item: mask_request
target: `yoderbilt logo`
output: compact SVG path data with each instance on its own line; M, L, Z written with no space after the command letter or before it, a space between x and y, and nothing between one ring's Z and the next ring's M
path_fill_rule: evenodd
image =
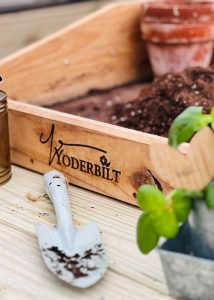
M111 167L111 161L108 161L107 157L107 151L90 145L80 144L66 143L61 140L57 140L57 146L55 146L55 126L53 123L51 129L46 138L42 132L40 136L40 143L45 144L50 143L49 160L49 166L54 162L67 168L71 168L77 170L81 172L87 173L93 176L100 177L107 180L117 183L120 181L121 171L115 169ZM94 163L75 157L71 156L69 153L65 152L65 147L71 147L88 148L93 150L99 154L98 159L99 157L99 164Z

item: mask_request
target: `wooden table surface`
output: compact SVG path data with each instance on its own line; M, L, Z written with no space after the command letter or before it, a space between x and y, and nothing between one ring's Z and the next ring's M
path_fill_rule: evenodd
M46 299L57 300L65 299L108 300L170 300L158 255L155 251L147 256L142 256L137 247L135 239L136 223L140 212L138 208L120 202L71 185L68 187L75 224L78 229L92 220L97 222L101 230L109 259L109 268L105 277L95 286L86 290L78 290L62 282L49 272L43 263L38 245L34 225L35 221L54 226L56 222L53 206L47 198L33 202L25 196L29 192L36 196L44 194L43 179L42 175L14 166L13 171L13 176L10 182L0 188L0 274L0 300Z

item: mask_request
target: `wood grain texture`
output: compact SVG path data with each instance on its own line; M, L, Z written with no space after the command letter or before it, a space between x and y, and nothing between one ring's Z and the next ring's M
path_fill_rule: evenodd
M0 58L4 57L17 51L49 35L78 20L110 3L119 2L123 0L96 0L92 1L89 1L64 5L53 7L23 11L15 13L9 13L1 15L0 20L0 39L1 43L0 52ZM0 0L0 9L9 5L8 0Z
M191 141L187 152L183 153L180 151L173 148L166 144L151 145L150 150L151 157L152 163L156 171L162 179L170 183L170 185L176 188L184 188L195 191L200 191L205 188L212 179L214 175L214 162L213 158L214 140L214 136L213 132L209 127L205 127L195 134Z
M46 109L33 106L13 101L9 102L9 119L12 159L14 163L42 173L47 171L53 167L64 172L69 180L75 184L97 192L133 204L137 204L134 195L141 184L146 183L153 183L153 178L151 174L159 181L159 178L156 174L150 160L149 151L150 145L157 142L166 143L166 139L148 134L143 133L75 116L64 114ZM45 141L50 135L51 129L54 124L55 129L52 146L50 138L47 143L41 143L40 138L43 132L42 141ZM167 182L160 180L160 184L166 193L170 188ZM87 170L89 164L93 165L92 171ZM84 166L80 168L82 159ZM101 159L104 159L104 164L101 163ZM105 163L111 166L105 167ZM66 144L61 147L62 142ZM99 167L101 171L96 171ZM50 164L50 158L53 158Z
M30 192L36 195L44 193L43 180L41 175L13 166L13 177L11 181L1 188L0 199L1 208L0 223L0 295L2 300L25 299L60 299L76 299L135 300L141 299L150 300L167 300L172 299L166 295L167 291L159 258L156 252L144 257L137 248L135 238L136 223L140 212L137 208L109 199L105 201L106 197L69 185L69 193L75 225L78 228L93 220L99 224L108 253L110 266L106 276L99 284L87 290L81 292L66 285L53 276L46 268L43 263L37 242L35 233L34 222L42 222L51 226L55 225L55 217L52 204L48 199L35 202L27 201L26 194ZM17 294L16 298L12 297Z
M93 89L105 89L141 79L149 78L150 72L145 46L141 39L139 20L142 8L142 1L134 1L129 3L115 4L103 9L78 22L19 52L0 61L0 66L1 74L4 78L4 82L1 86L8 94L9 98L39 105L45 105L69 99L84 94Z

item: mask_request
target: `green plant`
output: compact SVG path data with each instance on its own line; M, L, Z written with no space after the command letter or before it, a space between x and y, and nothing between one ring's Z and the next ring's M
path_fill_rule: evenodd
M203 114L202 111L202 107L198 107L192 106L188 108L176 118L175 119L172 124L169 132L168 141L170 146L177 148L181 143L189 141L196 132L210 124L213 130L214 130L214 108L212 109L210 114Z
M157 246L160 237L164 237L169 239L175 237L179 231L179 227L182 223L186 222L193 205L194 200L205 200L208 208L214 208L214 183L212 180L209 185L204 190L200 192L189 191L185 189L176 189L174 190L166 196L158 189L151 185L142 185L137 192L137 198L139 206L144 212L139 218L137 228L137 242L140 249L145 255ZM210 114L202 114L202 107L189 107L175 119L170 129L168 142L171 146L177 148L181 143L186 142L191 139L195 132L210 124L214 131L214 110L213 108Z

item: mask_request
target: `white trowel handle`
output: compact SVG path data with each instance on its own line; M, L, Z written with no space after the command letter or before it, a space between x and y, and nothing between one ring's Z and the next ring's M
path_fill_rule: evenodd
M72 242L72 237L74 234L74 229L72 221L71 209L70 209L68 192L67 187L67 183L64 177L60 172L54 170L49 172L44 175L45 190L53 204L55 209L57 220L57 227L66 238L69 243Z

